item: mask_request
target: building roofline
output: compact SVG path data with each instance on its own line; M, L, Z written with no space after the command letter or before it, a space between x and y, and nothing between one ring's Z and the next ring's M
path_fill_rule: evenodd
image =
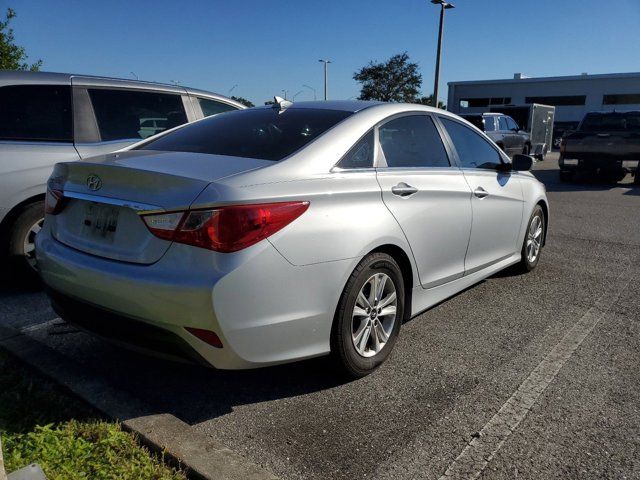
M514 79L516 78L506 79L480 80L472 80L448 82L449 86L465 85L472 84L499 84L512 83L516 84L523 83L534 83L556 81L588 80L622 78L636 78L640 79L640 72L626 72L624 73L592 74L582 75L546 77L533 77Z

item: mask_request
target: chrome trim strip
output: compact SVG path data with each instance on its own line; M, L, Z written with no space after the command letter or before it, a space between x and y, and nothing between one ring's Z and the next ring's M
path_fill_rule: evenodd
M131 201L113 198L64 190L64 197L93 202L113 205L130 208L136 211L138 215L153 213L158 213L166 211L164 208L154 205L133 202Z

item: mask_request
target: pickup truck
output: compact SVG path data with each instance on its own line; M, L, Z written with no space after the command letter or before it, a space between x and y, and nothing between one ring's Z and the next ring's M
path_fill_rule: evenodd
M640 169L638 165L640 161L640 111L628 111L624 112L595 112L587 113L576 130L565 135L561 141L559 163L561 181L569 181L577 171L585 171L598 174L608 180L617 181L623 179L626 173L633 172L635 176L635 183L640 185Z

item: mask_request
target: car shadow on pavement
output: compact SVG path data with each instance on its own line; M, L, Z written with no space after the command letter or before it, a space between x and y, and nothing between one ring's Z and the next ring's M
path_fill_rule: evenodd
M93 337L87 341L87 335L80 331L67 336L66 343L85 344L73 353L73 357L80 356L88 367L109 383L134 395L147 403L149 411L144 414L169 413L191 425L211 420L229 413L239 406L295 397L334 388L352 381L339 375L328 357L321 357L294 363L250 370L218 370L197 365L159 358L127 349Z
M616 182L608 181L595 175L582 174L578 175L570 181L566 182L561 182L559 178L559 170L554 169L552 170L535 170L532 172L538 180L544 184L548 192L558 192L599 191L611 190L611 189L619 187L632 189L625 194L640 195L640 186L633 184L630 176L628 174L622 181Z

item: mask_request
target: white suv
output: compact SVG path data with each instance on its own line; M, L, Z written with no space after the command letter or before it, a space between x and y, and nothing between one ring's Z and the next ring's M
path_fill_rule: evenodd
M42 223L46 182L56 162L77 160L117 150L149 136L185 123L226 111L245 108L245 106L231 99L208 92L183 87L145 82L57 73L0 71L0 247L9 258L9 268L16 269L16 273L29 275L35 265L34 238Z

